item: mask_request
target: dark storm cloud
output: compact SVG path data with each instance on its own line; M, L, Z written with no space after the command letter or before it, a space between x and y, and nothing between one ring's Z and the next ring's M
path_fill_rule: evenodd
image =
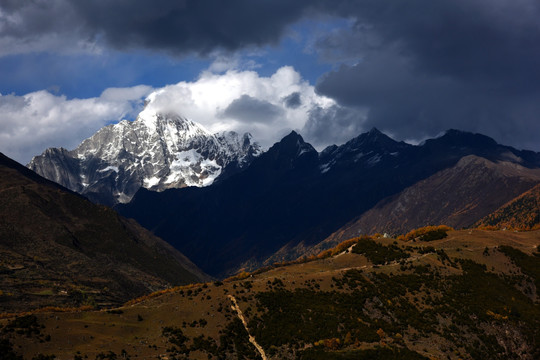
M150 2L145 0L111 2L110 0L85 1L74 2L77 10L81 13L90 28L102 30L107 40L116 47L137 46L167 50L180 53L188 51L206 53L218 48L232 50L251 45L258 45L276 42L281 37L284 26L298 19L306 5L304 1L279 0L275 1L232 0L225 1L219 0L162 0Z
M369 109L364 123L366 130L373 126L391 132L396 138L419 138L437 133L450 127L482 132L517 146L540 148L534 136L540 129L540 2L536 0L325 0L157 0L152 2L144 0L68 0L24 1L0 0L0 36L18 40L17 45L48 34L71 40L78 39L105 44L117 49L151 49L179 55L188 54L206 55L216 51L229 51L278 43L289 26L305 18L320 20L330 15L350 19L350 28L334 29L311 44L322 60L337 64L335 70L322 77L317 84L317 91L338 101L341 107ZM323 121L313 121L305 128L321 137L325 136L323 127L335 120L335 126L347 127L334 116L325 116ZM66 41L67 48L75 43Z
M271 122L284 114L284 110L266 101L254 98L248 95L244 95L235 100L222 112L221 116L233 118L243 122L247 122L251 123L255 122L266 123Z
M0 37L10 37L18 39L22 42L30 41L34 37L38 37L44 34L61 34L61 36L65 36L69 30L76 31L76 25L71 7L63 0L37 1L28 1L0 0Z
M296 21L305 14L306 9L312 2L305 0L296 1L284 0L158 0L154 1L140 0L55 0L35 2L31 1L4 1L0 2L0 8L7 14L17 16L17 21L9 21L0 29L0 35L25 38L46 33L56 33L64 36L68 31L80 31L82 37L93 39L103 39L110 45L118 49L135 48L162 50L170 53L181 54L197 53L204 54L217 50L233 51L240 48L275 43L280 39L286 26Z
M294 0L155 0L50 0L46 1L0 0L1 20L0 35L19 37L23 40L48 33L66 34L79 31L90 38L103 39L116 48L142 48L159 49L177 53L207 53L217 49L234 50L249 46L265 45L278 42L288 26L304 17L330 15L355 19L353 27L348 31L335 32L317 42L320 52L334 52L337 61L345 57L359 59L388 46L400 45L396 55L411 57L415 68L426 73L443 74L472 81L511 80L516 92L531 87L532 80L540 80L538 63L540 35L540 3L536 0L446 0L442 1L422 0Z
M327 108L315 107L310 110L308 120L302 130L302 134L315 146L334 144L340 144L345 142L358 135L365 127L365 116L363 111L348 107L343 107L338 105L334 105Z
M302 103L301 98L301 96L299 92L295 92L290 94L283 99L286 107L294 109L298 108Z
M319 79L316 91L335 99L343 106L363 106L369 109L366 128L373 126L392 132L396 137L413 139L435 134L450 127L486 133L501 141L520 147L533 147L540 151L540 145L535 138L540 128L540 24L540 3L534 0L513 1L501 0L462 0L444 1L413 0L409 1L362 1L346 3L348 13L356 15L356 20L350 29L331 34L319 40L316 44L321 55L330 62L345 59L347 63Z

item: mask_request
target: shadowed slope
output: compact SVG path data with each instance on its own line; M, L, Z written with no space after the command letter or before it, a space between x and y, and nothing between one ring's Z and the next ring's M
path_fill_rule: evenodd
M6 311L20 310L49 305L103 305L122 302L132 297L172 285L201 281L209 278L179 252L138 225L135 221L122 218L110 208L95 205L81 196L43 178L0 153L0 234L1 310Z
M506 161L494 162L475 156L468 156L463 158L453 167L444 170L406 189L400 193L384 200L352 222L340 229L329 238L334 243L361 234L387 233L396 234L403 234L415 228L430 225L446 224L455 228L462 228L470 226L505 203L526 191L540 182L540 170L526 168L520 165Z

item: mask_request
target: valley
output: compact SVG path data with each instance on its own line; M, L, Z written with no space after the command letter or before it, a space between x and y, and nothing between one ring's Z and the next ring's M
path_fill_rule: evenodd
M293 131L264 152L247 135L211 134L192 121L173 114L144 114L144 110L135 122L107 126L74 150L48 149L28 165L49 180L3 156L0 166L2 223L0 227L2 260L0 349L14 359L281 359L536 359L540 354L538 342L540 317L538 185L540 181L540 154L500 145L484 135L452 130L417 146L395 141L375 128L339 146L330 146L320 152Z

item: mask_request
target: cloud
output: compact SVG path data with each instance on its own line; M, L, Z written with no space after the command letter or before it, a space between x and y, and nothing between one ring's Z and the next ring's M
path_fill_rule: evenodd
M369 1L343 2L338 12L354 19L347 28L338 29L318 39L314 46L323 60L342 65L320 78L316 86L318 93L334 99L342 106L368 108L365 127L376 126L391 133L398 138L417 139L434 135L449 128L454 128L485 133L500 141L519 147L531 147L540 151L540 145L533 137L540 129L540 48L536 44L540 44L540 4L534 0L464 0L442 1L414 0L405 3L398 1Z
M101 100L113 102L129 102L134 100L138 100L148 95L152 91L151 87L143 85L124 88L109 88L103 91L100 97Z
M301 95L299 92L295 92L288 95L284 98L285 105L289 108L290 108L294 109L299 107L302 103L301 99Z
M96 43L96 39L91 32L83 31L83 23L75 8L66 0L36 1L1 1L0 6L0 56L36 52L61 52L66 53L89 52L100 52L99 47Z
M72 149L103 126L120 121L125 118L134 119L143 106L143 101L147 103L147 111L174 112L198 122L213 132L225 131L250 132L265 148L270 146L291 130L301 130L310 122L306 139L313 137L317 144L327 145L319 135L328 124L322 120L316 122L317 114L326 114L324 110L335 105L335 101L316 94L313 86L306 81L291 67L282 67L269 77L263 77L253 71L242 71L230 70L223 74L204 72L194 82L182 82L157 89L146 86L139 86L124 88L107 88L99 97L83 99L69 99L64 96L54 95L47 91L38 91L21 96L11 95L0 96L0 151L22 163L27 163L31 158L49 147L61 147ZM331 140L339 137L330 135L343 130L336 127L324 130ZM291 108L290 94L303 100Z
M203 72L197 80L192 82L181 82L158 89L148 97L150 101L147 108L152 111L178 113L200 123L213 132L225 131L250 132L265 148L271 145L289 131L303 129L310 116L310 112L315 108L326 108L335 104L331 99L316 94L313 86L301 78L300 74L291 67L284 66L268 77L261 76L254 71L246 71L230 70L222 74ZM297 94L303 101L292 108L287 98L292 94Z
M117 49L153 49L175 54L208 54L216 50L233 51L247 47L278 43L288 24L297 22L315 2L304 0L291 1L287 0L230 0L226 1L216 0L160 0L153 2L142 0L121 1L117 0L51 0L38 2L17 1L3 1L0 5L0 19L4 23L0 28L0 44L25 44L10 50L16 53L35 49L46 50L40 45L45 38L49 46L57 46L62 38L70 41L63 46L65 51L76 45L82 49L90 44L102 43ZM5 52L10 52L9 48L3 48Z
M236 99L222 112L221 117L227 117L236 119L239 121L249 123L265 123L272 122L284 115L284 111L281 107L274 105L267 101L254 98L248 95L244 94L240 98Z
M366 113L365 109L357 109L349 107L345 107L335 104L325 108L319 107L315 107L310 110L308 119L305 124L301 132L303 136L307 139L315 146L320 149L330 144L341 144L357 136L366 130Z
M98 52L111 48L122 50L140 49L176 55L211 55L215 60L197 80L170 85L156 91L151 97L152 105L162 110L171 109L202 123L213 131L227 130L250 131L266 145L278 139L278 135L290 129L303 130L307 139L320 144L343 141L374 125L400 139L421 139L451 128L482 132L508 144L540 150L540 145L534 136L540 131L540 21L540 3L536 0L390 0L386 1L368 0L229 0L202 0L115 1L51 0L47 1L1 1L0 6L0 55L45 51L56 52ZM333 65L333 70L321 77L314 88L290 67L283 67L269 77L238 69L257 69L258 64L246 62L246 52L271 49L265 46L278 44L291 27L303 20L325 23L331 28L321 31L301 33L297 44L318 55L320 60ZM1 106L32 108L29 95L22 97L5 97ZM118 95L103 93L95 102L119 105L130 101L107 99ZM71 104L71 100L54 97L53 108L62 103Z
M143 99L152 89L146 86L138 86L133 88L115 89L107 89L100 97L85 99L68 99L64 96L56 96L47 91L40 91L27 94L23 96L7 95L0 95L0 150L8 156L24 164L28 162L32 156L39 154L47 147L64 147L70 149L74 148L85 138L90 136L100 128L110 123L116 122L126 117L133 117L135 112L141 108Z

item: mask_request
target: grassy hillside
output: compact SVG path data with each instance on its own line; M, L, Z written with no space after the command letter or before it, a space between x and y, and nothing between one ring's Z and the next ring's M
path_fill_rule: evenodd
M509 229L526 230L540 229L540 185L538 185L514 199L493 213L487 216L477 223L477 226L499 229L505 228Z
M536 253L540 240L540 232L521 232L468 230L464 231L447 231L447 236L421 237L428 232L404 240L366 237L350 240L338 248L307 260L278 266L252 274L244 273L234 279L175 288L138 299L114 310L27 314L0 320L0 334L5 351L29 359L41 355L55 355L61 359L134 359L138 358L203 359L532 359L540 357L540 308L538 286L540 259Z

